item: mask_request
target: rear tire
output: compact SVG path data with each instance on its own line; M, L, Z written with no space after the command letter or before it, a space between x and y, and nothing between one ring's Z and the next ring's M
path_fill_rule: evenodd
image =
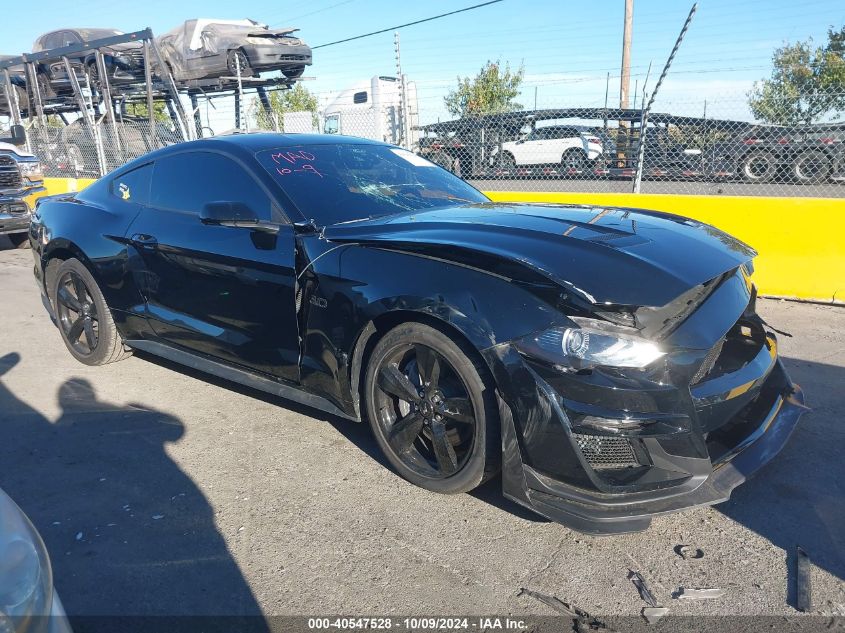
M586 168L587 162L587 156L582 150L576 149L569 149L562 155L561 164L562 168L568 172L570 170L582 171Z
M777 172L778 163L776 157L772 152L764 151L752 151L741 159L739 167L740 174L745 181L753 183L761 183L768 182L773 179Z
M806 152L803 152L794 158L790 169L792 177L800 184L818 184L826 181L831 174L832 168L830 159L826 153L819 150L811 150Z
M365 410L375 437L382 451L396 471L404 478L418 486L438 493L453 494L470 491L497 473L501 463L501 448L498 406L494 388L485 378L486 370L479 362L474 362L458 343L439 330L424 324L410 322L398 326L386 333L374 348L367 364L364 381Z
M83 364L95 366L118 361L130 356L131 352L126 350L112 318L111 312L98 285L89 271L79 260L72 258L59 263L56 259L48 265L46 275L48 296L56 314L57 324L64 342L71 355Z
M452 172L452 157L446 153L441 151L435 151L425 157L432 162L442 167L448 171Z
M7 235L13 247L17 249L25 249L30 248L29 233L16 233Z

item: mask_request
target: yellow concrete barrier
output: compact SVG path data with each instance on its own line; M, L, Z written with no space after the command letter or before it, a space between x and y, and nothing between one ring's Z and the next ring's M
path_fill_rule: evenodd
M501 201L570 203L650 209L682 215L711 224L744 241L758 251L754 279L761 295L825 302L845 303L845 199L823 198L793 198L738 196L706 196L651 194L510 192L485 192L491 199ZM36 196L78 191L91 183L93 179L46 178L45 182L48 192Z
M491 199L499 201L570 203L650 209L686 216L715 226L751 245L760 254L755 260L754 280L761 295L827 302L845 303L845 199L822 198L670 195L658 194L496 192L485 192Z

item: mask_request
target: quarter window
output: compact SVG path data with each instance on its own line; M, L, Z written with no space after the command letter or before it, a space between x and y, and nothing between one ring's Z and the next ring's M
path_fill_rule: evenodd
M243 167L228 157L213 152L184 152L156 160L153 173L150 205L154 207L198 214L206 203L220 201L245 203L263 220L280 220L273 217L271 200L258 183Z
M140 167L113 178L110 184L110 190L112 195L128 203L132 203L146 205L149 201L150 184L153 169L151 163Z

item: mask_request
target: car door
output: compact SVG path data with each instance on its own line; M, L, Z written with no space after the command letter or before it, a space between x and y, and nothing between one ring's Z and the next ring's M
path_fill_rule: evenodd
M154 334L160 341L292 381L298 380L299 342L295 304L294 231L266 190L241 163L219 152L190 150L159 158L154 162L149 204L139 212L126 235L143 268L146 314ZM275 223L278 233L240 227L203 224L199 214L205 203L222 201L244 203L264 221Z
M556 127L548 129L549 139L545 148L545 162L550 163L560 163L565 152L569 149L584 149L583 142L577 129L570 127Z
M529 135L523 142L515 144L513 149L515 158L517 165L534 165L543 163L543 145L545 141L545 128L539 128L532 131Z

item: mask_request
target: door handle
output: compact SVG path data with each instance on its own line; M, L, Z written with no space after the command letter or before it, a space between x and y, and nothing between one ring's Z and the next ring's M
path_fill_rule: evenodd
M131 238L131 242L137 246L143 248L154 248L158 244L157 240L154 236L145 234L134 234Z

